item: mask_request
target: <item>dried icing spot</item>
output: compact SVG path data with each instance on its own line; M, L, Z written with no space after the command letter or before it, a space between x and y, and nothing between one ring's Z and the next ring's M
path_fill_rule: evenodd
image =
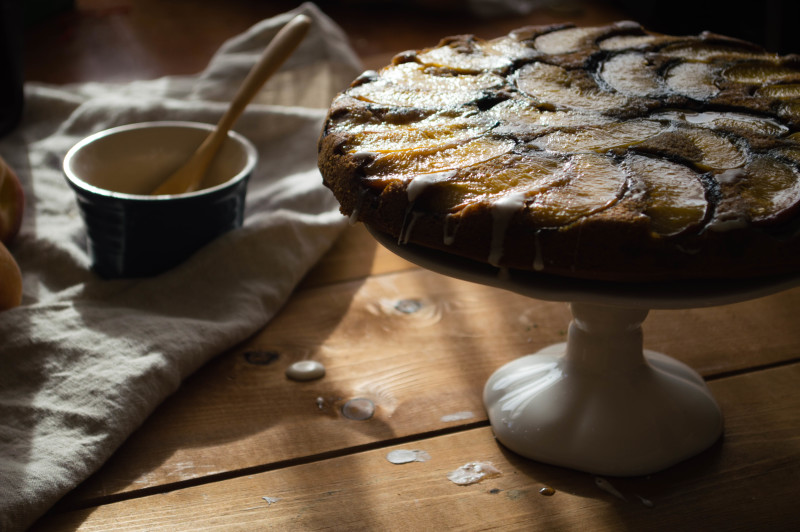
M424 462L430 459L430 455L426 451L420 450L411 450L400 449L389 452L386 456L386 459L393 464L403 464L413 462Z
M281 500L282 499L275 497L271 497L265 496L261 498L266 501L268 505L268 506Z
M460 485L468 485L477 483L487 478L495 478L501 476L502 473L490 462L470 462L449 473L447 478L454 483Z
M474 413L470 411L462 411L453 414L445 415L440 418L440 421L445 422L451 422L463 420L470 419L474 417Z
M446 309L445 305L423 299L413 298L408 298L398 299L382 298L375 302L369 303L366 308L372 315L382 317L391 317L402 320L409 323L413 323L417 326L430 326L439 323L442 319Z
M624 501L628 500L609 482L607 480L600 477L595 477L595 483L599 488L616 497Z
M394 306L394 309L403 314L411 314L415 313L421 309L423 305L422 302L416 299L403 299L397 301Z
M365 398L354 398L345 403L342 408L342 414L349 419L356 420L365 420L369 419L374 415L375 407L374 403L370 400Z
M292 380L301 381L308 381L318 379L324 376L326 371L324 365L317 361L311 360L302 360L294 363L286 369L286 376Z
M654 503L650 500L643 497L639 495L636 495L636 496L644 506L648 508L652 508L654 507Z

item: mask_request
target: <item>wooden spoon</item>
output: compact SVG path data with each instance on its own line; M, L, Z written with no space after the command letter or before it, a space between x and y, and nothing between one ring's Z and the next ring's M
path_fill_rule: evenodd
M159 185L151 194L155 195L180 194L197 190L210 164L229 131L251 100L271 76L284 62L304 38L311 24L311 18L301 14L292 19L279 31L266 48L258 62L250 71L227 110L214 129L186 163Z

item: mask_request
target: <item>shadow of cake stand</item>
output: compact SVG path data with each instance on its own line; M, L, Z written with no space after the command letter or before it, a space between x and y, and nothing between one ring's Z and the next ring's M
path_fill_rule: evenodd
M421 267L451 277L507 290L536 299L569 303L572 314L567 340L505 364L488 379L482 396L495 436L503 445L520 455L534 460L599 475L634 476L655 473L700 453L718 440L723 431L723 417L717 403L701 376L687 365L667 355L643 348L642 323L651 309L682 309L715 306L758 298L800 285L800 275L791 275L749 280L713 280L647 283L619 283L576 279L518 270L506 270L412 244L401 244L393 237L367 227L379 243L401 257Z

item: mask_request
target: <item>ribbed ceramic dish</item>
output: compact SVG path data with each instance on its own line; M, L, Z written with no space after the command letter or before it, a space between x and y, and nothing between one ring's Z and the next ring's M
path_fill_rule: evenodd
M88 250L93 270L102 277L111 278L152 276L176 266L213 239L242 225L247 184L257 161L257 151L250 141L235 132L230 133L208 171L202 189L189 193L173 195L148 195L151 190L190 156L212 129L212 125L190 122L141 122L118 127L94 134L77 143L66 155L63 168L67 181L75 193L80 211L86 225Z

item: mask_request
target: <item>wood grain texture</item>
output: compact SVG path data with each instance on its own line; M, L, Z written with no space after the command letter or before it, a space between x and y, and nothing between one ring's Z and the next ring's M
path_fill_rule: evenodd
M32 530L494 530L787 530L797 523L795 498L800 489L800 331L797 327L800 289L744 303L704 309L652 311L644 324L645 346L681 359L708 378L726 419L725 438L709 450L669 470L643 478L609 479L626 500L599 489L590 475L527 461L505 451L494 441L483 410L481 391L486 378L503 363L564 339L570 316L567 305L533 300L507 292L446 278L413 266L376 244L361 225L350 227L310 273L281 313L252 339L213 360L187 381L119 450L106 466L37 524ZM40 23L27 31L25 64L27 80L54 83L133 80L200 72L221 43L263 19L296 7L297 1L76 0L76 9ZM601 2L558 2L525 16L483 18L452 10L454 0L375 3L367 0L321 1L317 4L343 28L366 68L380 68L400 51L434 45L444 35L472 33L487 39L524 25L574 22L580 25L605 24L628 16ZM491 460L503 475L469 486L456 486L446 479L447 472L474 460ZM320 360L328 371L320 381L300 383L285 379L285 367L300 359ZM344 418L341 405L355 397L370 398L377 408L369 422ZM430 461L393 466L385 454L395 448L426 450ZM537 493L547 485L557 490L551 498ZM447 16L430 9L432 4L452 9Z
M444 277L428 271L415 269L300 291L259 335L204 367L153 415L101 472L68 497L65 505L82 505L112 495L218 476L234 471L276 466L298 460L445 430L472 423L486 423L481 391L488 376L506 362L563 340L571 317L567 304L534 300L505 291ZM708 377L793 361L800 350L800 331L793 325L791 309L800 306L800 288L759 300L709 309L655 312L646 320L645 347L677 357ZM288 380L283 373L292 362L307 359L319 360L328 368L323 380L301 383ZM355 424L341 415L341 407L348 399L366 397L376 404L376 415L370 424ZM456 422L441 421L445 416L468 411L473 416ZM755 342L754 331L764 332Z
M371 275L378 275L416 268L416 266L406 261L377 243L365 228L363 224L358 223L347 227L331 248L312 269L300 285L301 289L366 278Z
M489 428L479 428L275 470L45 518L35 530L251 530L268 528L279 530L544 530L588 528L592 530L787 530L796 522L793 510L800 481L800 440L795 429L800 423L800 395L796 390L800 364L717 380L711 386L728 418L724 439L702 454L664 472L641 478L604 478L622 497L599 488L594 476L523 460L495 443ZM502 472L501 476L460 487L447 480L448 473L472 461L490 461ZM429 453L431 460L398 465L387 462L386 454L393 449L419 449ZM546 498L538 491L546 486L555 489L555 495Z

